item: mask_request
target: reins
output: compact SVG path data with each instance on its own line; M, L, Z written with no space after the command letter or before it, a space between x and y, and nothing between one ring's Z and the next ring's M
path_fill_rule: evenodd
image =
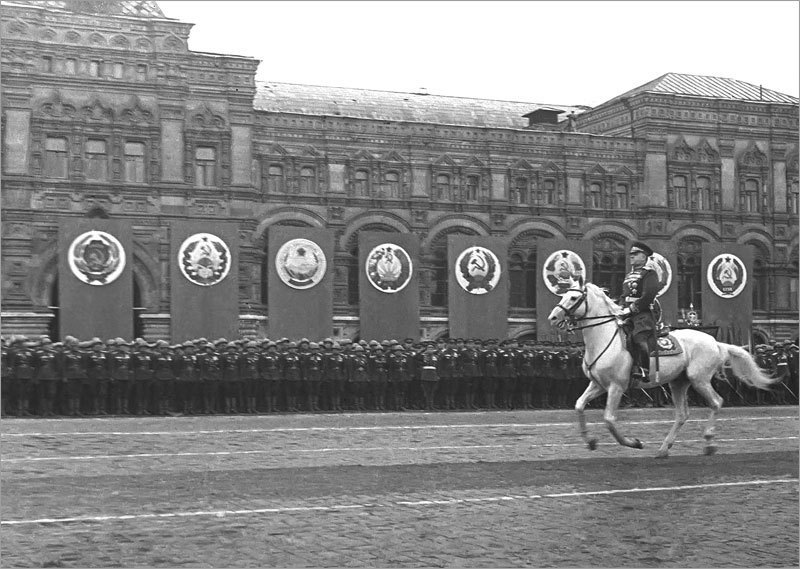
M617 315L606 315L587 317L589 316L575 317L573 313L582 304L586 303L586 311L588 312L587 292L584 286L581 297L570 309L560 308L565 312L568 328L568 332L572 332L595 327L617 320ZM618 325L613 335L606 346L594 360L588 365L584 357L583 362L591 379L591 372L592 368L609 349L620 332L620 326ZM576 327L573 323L588 320L603 320L592 324Z

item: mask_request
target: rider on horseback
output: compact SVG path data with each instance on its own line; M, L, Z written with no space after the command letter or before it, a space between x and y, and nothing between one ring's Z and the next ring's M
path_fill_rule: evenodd
M657 274L650 258L653 254L652 248L641 242L633 242L630 251L631 270L623 281L623 288L621 302L623 309L621 315L626 320L625 325L629 330L634 343L638 349L632 350L634 365L633 378L642 381L647 381L649 365L649 354L656 349L656 339L654 333L656 325L656 321L651 308L659 289L659 282Z

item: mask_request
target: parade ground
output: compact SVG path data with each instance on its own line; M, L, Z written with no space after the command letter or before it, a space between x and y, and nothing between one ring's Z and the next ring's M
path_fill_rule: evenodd
M598 450L590 451L582 444L573 411L432 412L39 419L2 420L2 567L431 567L796 567L798 563L798 407L724 407L717 424L718 453L702 455L706 408L694 408L667 460L653 458L672 421L673 409L622 409L618 415L623 433L640 438L646 446L640 451L616 445L604 426L600 409L587 411L591 431L600 438Z

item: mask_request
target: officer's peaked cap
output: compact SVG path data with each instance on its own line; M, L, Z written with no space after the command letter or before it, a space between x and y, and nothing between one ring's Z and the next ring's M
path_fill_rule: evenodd
M640 241L634 241L631 246L631 252L642 252L648 257L653 254L653 250L646 244Z

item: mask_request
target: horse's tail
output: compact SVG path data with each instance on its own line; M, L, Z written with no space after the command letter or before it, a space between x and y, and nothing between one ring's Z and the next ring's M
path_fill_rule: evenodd
M750 353L741 347L720 342L716 342L722 356L725 361L725 364L729 365L734 375L749 385L756 388L765 390L778 381L778 379L764 372L758 365Z

